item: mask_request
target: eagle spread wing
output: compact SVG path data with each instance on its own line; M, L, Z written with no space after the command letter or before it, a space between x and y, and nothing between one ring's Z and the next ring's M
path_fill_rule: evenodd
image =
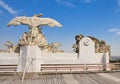
M8 26L8 27L12 25L16 26L21 24L31 26L29 25L33 26L37 26L35 27L42 26L48 26L53 27L57 26L58 27L62 27L62 25L60 23L53 19L49 18L40 18L36 16L30 17L20 16L22 17L17 17L13 19L9 22L7 26Z
M40 25L38 26L46 26L55 27L56 26L61 28L62 26L60 23L53 19L49 18L39 18L38 24Z
M19 22L17 17L13 19L7 24L8 27L12 25L16 26L21 24L19 23L21 22Z

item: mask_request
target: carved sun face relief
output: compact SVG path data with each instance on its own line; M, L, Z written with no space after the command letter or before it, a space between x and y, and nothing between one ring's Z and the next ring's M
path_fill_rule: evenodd
M83 43L84 43L85 46L88 46L90 44L90 40L89 39L85 39Z

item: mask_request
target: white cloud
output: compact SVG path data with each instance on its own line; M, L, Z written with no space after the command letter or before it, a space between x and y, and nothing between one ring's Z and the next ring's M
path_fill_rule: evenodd
M74 5L75 2L82 3L90 3L96 0L56 0L57 3L62 5L72 7L76 7L75 3Z
M118 31L117 33L116 31L116 35L120 35L120 31Z
M114 32L113 33L118 36L119 34L120 36L120 29L116 28L112 28L114 29L109 29L108 32L110 33Z
M12 8L13 7L7 6L9 5L5 3L1 0L0 1L0 6L5 9L11 14L16 15L17 13L17 11Z
M77 7L75 5L71 3L66 1L64 4L64 5L72 7Z
M90 3L94 1L95 0L79 0L80 2L85 3Z
M120 6L120 0L118 0L118 6Z
M90 3L94 0L79 0L85 3Z
M111 29L109 29L108 32L116 32L120 31L119 29L115 28Z
M77 7L71 2L69 1L71 0L56 0L56 2L65 6L73 7Z

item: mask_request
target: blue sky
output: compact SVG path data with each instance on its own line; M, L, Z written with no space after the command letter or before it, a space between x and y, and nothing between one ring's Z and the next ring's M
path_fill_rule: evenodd
M46 27L42 30L45 35L48 42L50 43L55 42L59 42L62 44L61 48L67 52L72 52L72 44L76 43L75 42L74 37L78 34L82 34L86 36L93 36L101 40L105 40L111 47L112 55L120 55L120 0L0 0L0 48L6 48L2 45L8 40L11 41L16 44L21 36L22 36L22 33L28 31L28 30L27 26L20 26L7 28L6 26L9 21L13 18L17 16L21 16L24 15L28 16L32 16L35 14L43 13L43 17L49 17L55 19L60 22L63 26L63 28L61 29L55 27L54 29L53 29Z

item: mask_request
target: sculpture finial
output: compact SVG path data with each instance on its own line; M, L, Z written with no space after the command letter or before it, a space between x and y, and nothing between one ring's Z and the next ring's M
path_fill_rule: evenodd
M40 17L42 16L41 12L40 14L36 14L33 16Z

